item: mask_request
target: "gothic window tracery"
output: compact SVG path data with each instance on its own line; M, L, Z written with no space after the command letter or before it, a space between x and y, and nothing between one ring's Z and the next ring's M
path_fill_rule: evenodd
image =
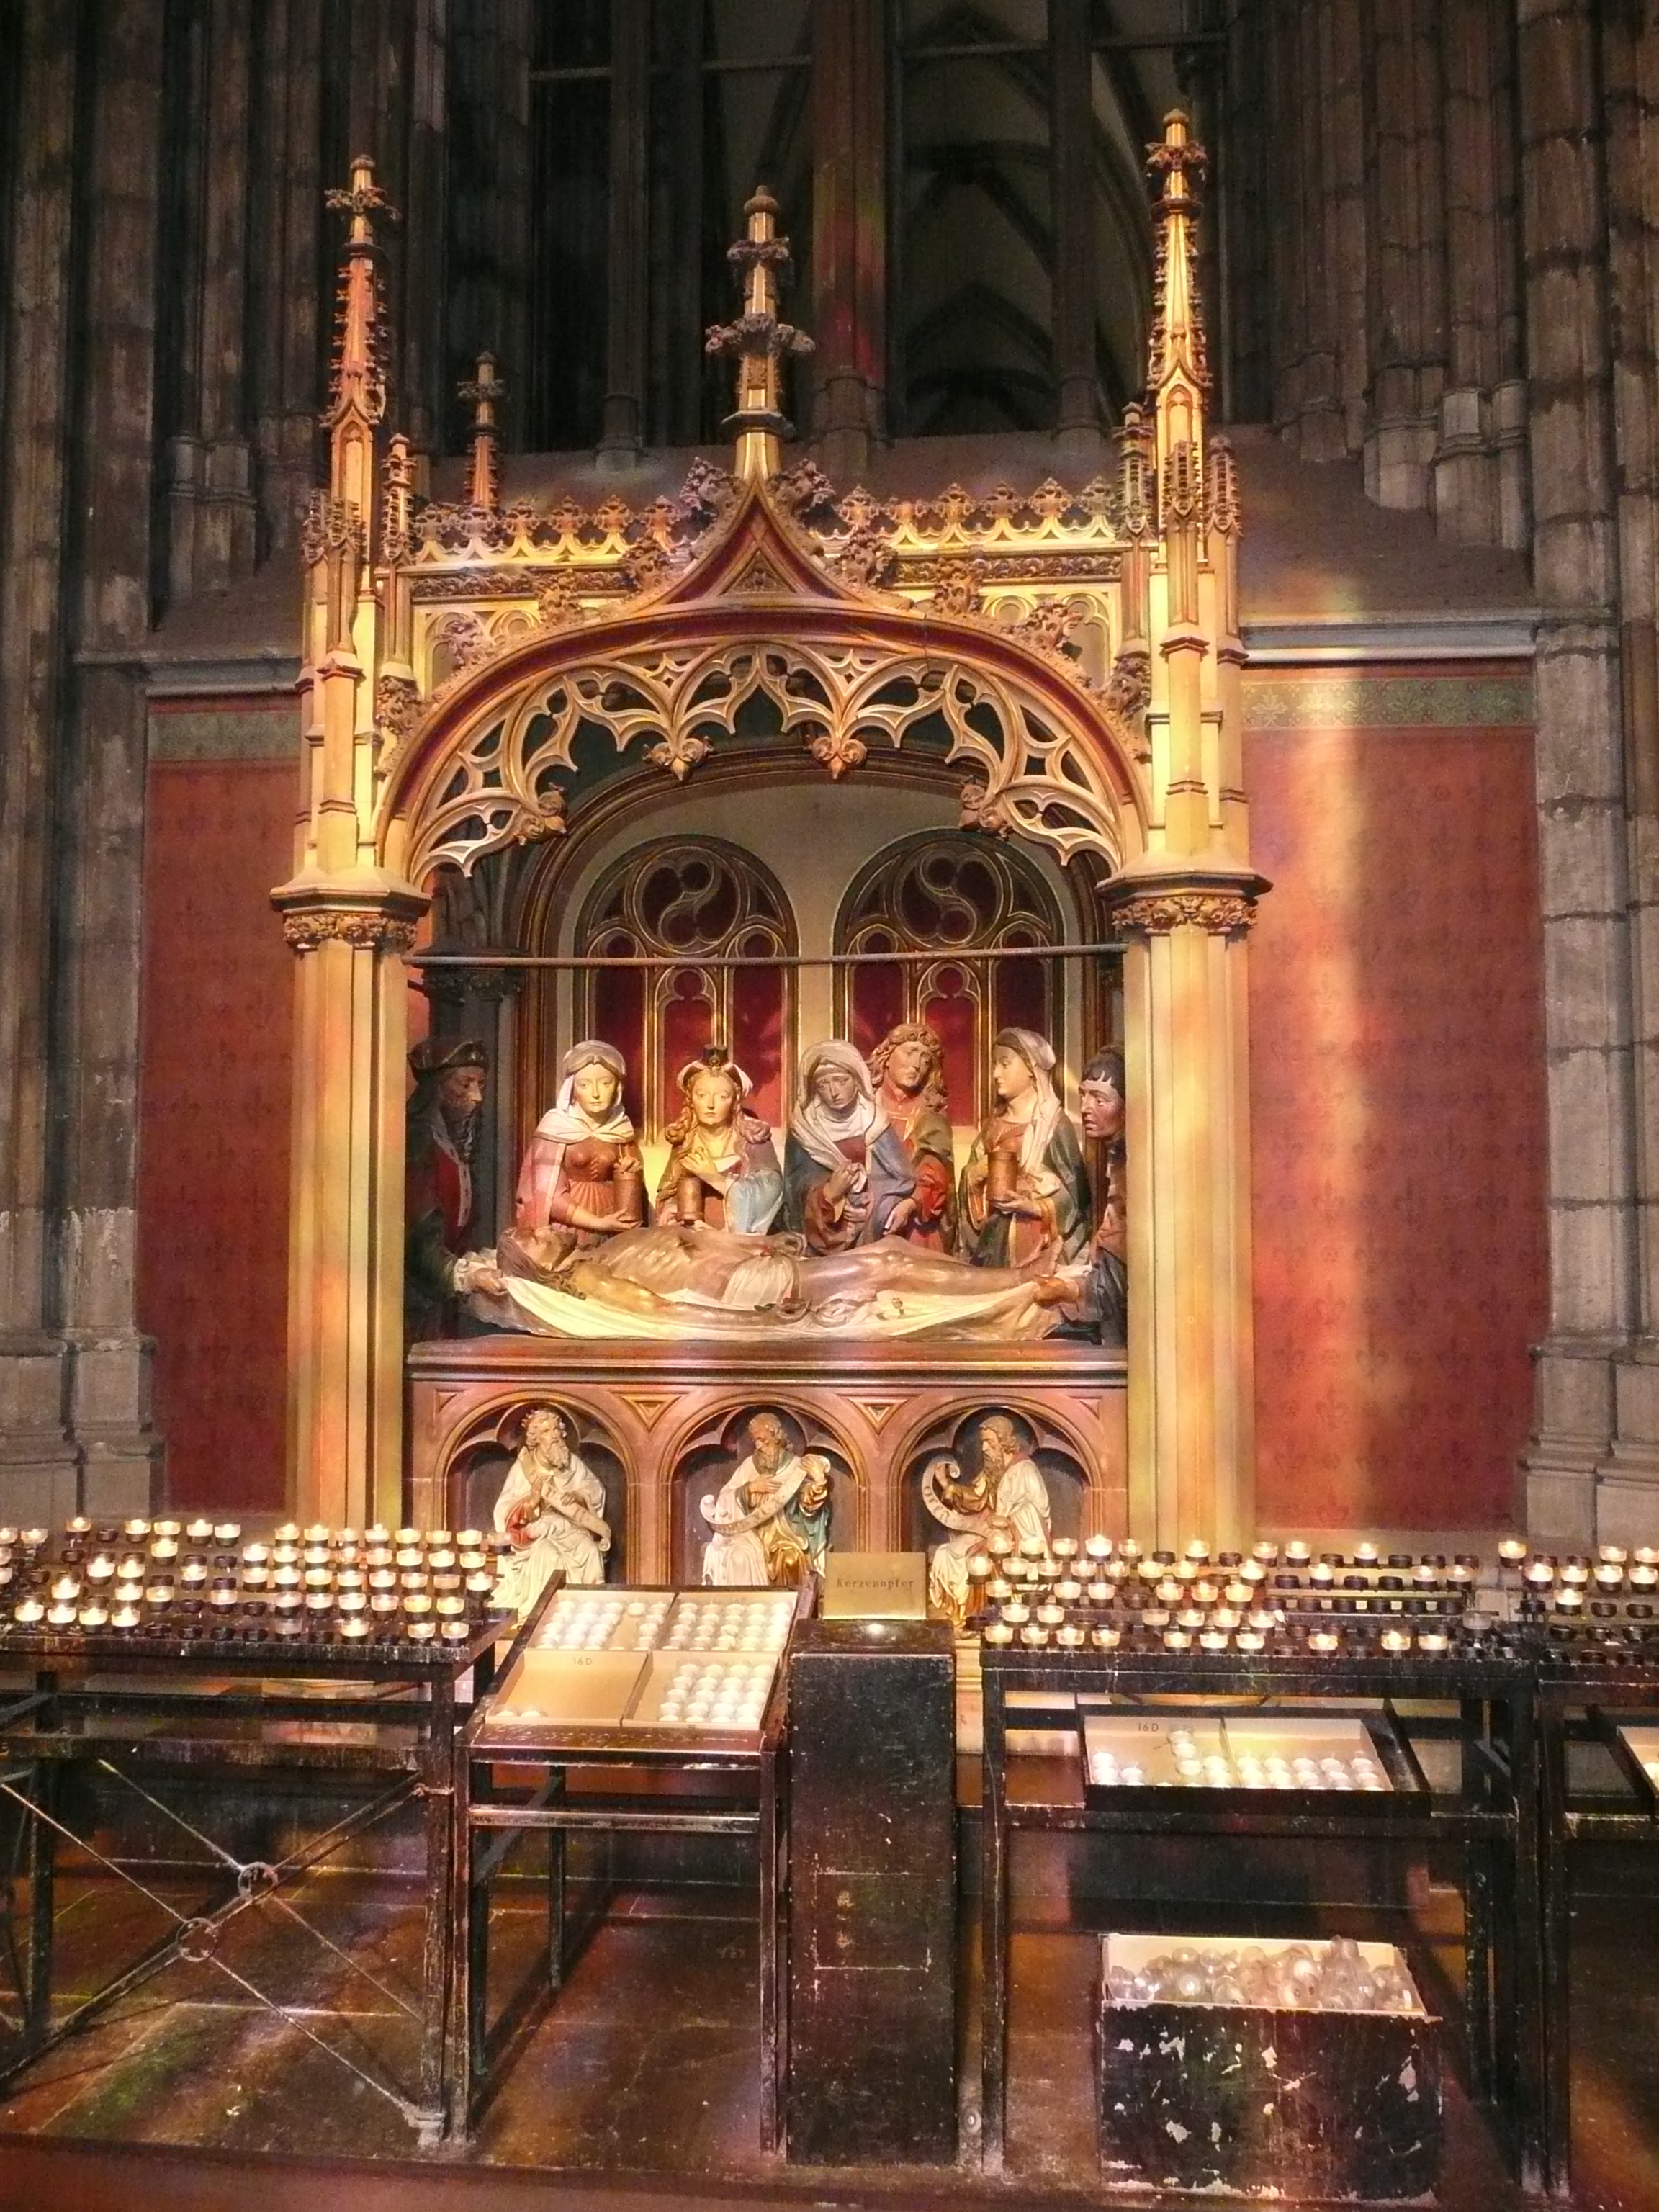
M657 843L616 864L593 889L578 921L577 956L655 956L672 963L660 968L591 968L581 973L580 1033L601 1036L618 1046L635 1076L631 1100L644 1110L643 1135L654 1140L682 1108L677 1072L713 1041L727 1046L754 1081L753 1110L775 1125L787 1113L787 1073L793 1057L795 998L792 970L782 967L731 967L714 964L729 957L793 957L798 949L794 918L783 889L761 862L738 847L712 836L688 836Z

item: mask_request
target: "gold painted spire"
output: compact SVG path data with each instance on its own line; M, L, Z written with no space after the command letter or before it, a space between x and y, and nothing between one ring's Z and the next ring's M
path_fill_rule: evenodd
M1208 156L1191 136L1188 116L1177 109L1166 116L1164 138L1148 146L1148 170L1163 185L1155 205L1156 257L1153 307L1149 341L1148 382L1155 422L1154 461L1161 522L1164 529L1188 523L1199 510L1202 493L1205 397L1210 380L1197 275L1197 223Z
M478 356L476 374L458 386L458 395L473 406L468 501L472 507L483 513L494 513L499 506L498 432L495 410L497 403L505 398L507 387L497 374L496 357L486 350Z
M375 183L373 161L361 155L351 161L349 185L327 192L327 207L348 215L347 235L337 296L337 331L328 406L324 420L331 437L330 495L349 501L361 518L371 512L374 435L386 409L384 313L380 275L382 250L375 234L374 216L395 222L398 214Z
M706 352L737 356L736 404L725 426L737 433L736 474L741 481L769 478L780 471L780 440L792 430L781 410L781 359L813 351L813 341L798 328L777 319L778 280L792 266L788 240L775 234L776 202L763 186L745 204L746 234L728 249L728 258L743 286L742 313L732 325L711 326L706 333Z

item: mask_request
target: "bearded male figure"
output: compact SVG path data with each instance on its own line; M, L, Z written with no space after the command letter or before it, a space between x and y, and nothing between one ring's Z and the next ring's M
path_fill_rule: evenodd
M490 1258L470 1249L477 1224L473 1164L478 1142L489 1068L488 1054L480 1042L426 1039L408 1057L416 1084L406 1107L404 1314L406 1342L456 1334L461 1324L458 1299L476 1290L498 1291L503 1287Z
M956 1462L945 1458L930 1464L923 1484L924 1502L953 1533L931 1554L928 1579L929 1600L934 1609L960 1626L966 1620L970 1595L969 1561L993 1533L1005 1534L1017 1545L1030 1538L1041 1543L1047 1559L1051 1522L1050 1500L1040 1468L1024 1449L1015 1424L1005 1414L993 1413L981 1419L978 1429L980 1472L971 1483L963 1485Z

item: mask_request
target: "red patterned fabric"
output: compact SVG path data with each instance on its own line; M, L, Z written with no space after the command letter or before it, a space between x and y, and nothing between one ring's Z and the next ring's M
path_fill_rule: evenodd
M294 763L155 762L149 769L146 833L138 1213L138 1319L155 1340L155 1420L167 1446L169 1504L276 1510L283 1505L289 1175L295 963L266 893L291 871L298 769Z
M1259 1519L1277 1526L1474 1528L1505 1522L1533 1409L1529 1349L1547 1323L1545 1068L1531 732L1523 729L1369 728L1255 730L1246 745L1254 858L1273 883L1252 935L1249 970Z

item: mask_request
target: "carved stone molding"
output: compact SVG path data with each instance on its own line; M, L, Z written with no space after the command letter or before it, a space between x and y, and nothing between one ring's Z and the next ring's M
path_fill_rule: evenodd
M328 908L293 910L283 916L283 933L288 945L299 954L313 951L326 942L343 942L354 949L401 953L412 949L416 933L416 921L402 916L360 909L346 910Z
M574 744L584 727L605 730L619 755L638 741L649 763L682 783L736 727L744 702L763 694L777 708L781 737L805 746L833 777L859 767L878 749L898 751L920 725L942 726L950 759L966 769L963 822L1000 836L1017 833L1048 845L1063 863L1081 851L1102 854L1115 867L1123 859L1121 805L1091 743L1012 678L957 661L893 651L860 636L810 642L647 644L531 680L478 722L447 762L445 782L421 810L406 866L416 882L441 863L468 872L491 850L564 829L565 781L574 775Z
M381 674L375 688L375 720L380 739L380 765L384 769L419 725L423 708L417 686L410 678Z
M1215 890L1186 890L1145 895L1127 899L1112 909L1112 920L1115 928L1152 935L1166 934L1182 927L1198 927L1212 935L1229 935L1246 931L1252 926L1255 914L1255 898L1237 892Z

